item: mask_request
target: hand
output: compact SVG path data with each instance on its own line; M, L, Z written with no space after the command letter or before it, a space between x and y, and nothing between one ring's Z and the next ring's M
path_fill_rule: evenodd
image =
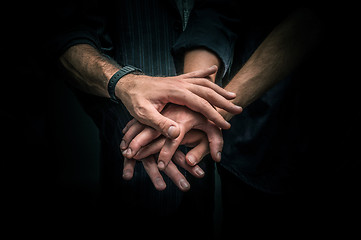
M187 191L190 189L190 185L182 173L178 170L177 166L173 162L173 161L179 165L189 172L194 176L200 178L204 176L204 171L197 165L192 167L185 163L185 156L181 151L177 150L172 159L174 160L169 163L168 167L164 171L167 176L172 180L179 189L183 191ZM143 165L151 180L155 188L160 191L164 190L166 188L166 184L163 178L158 169L156 161L154 156L151 155L141 160ZM135 165L136 161L135 159L130 159L124 158L123 179L128 180L132 179L134 172Z
M192 147L192 149L186 154L185 159L189 166L194 166L200 162L203 158L203 157L209 153L209 145L208 141L207 136L203 131L193 129L186 133L180 145L184 145L188 147ZM164 136L160 136L150 143L145 146L140 148L134 156L133 159L139 160L160 152L166 141L166 139ZM179 151L177 149L176 153Z
M186 133L193 129L199 129L206 133L212 158L216 161L220 161L220 159L223 143L222 133L220 129L202 115L182 106L170 104L162 111L163 115L177 122L180 128L180 133L178 137L174 139L166 139L162 148L159 154L158 162L158 166L162 171L166 168L176 150L181 143ZM160 133L152 128L143 126L134 120L132 120L127 125L123 131L125 134L122 140L120 147L124 156L128 158L133 158L140 149L141 147L145 146L158 137ZM187 155L187 162L195 163L197 159L192 159L192 154Z
M235 98L235 94L227 91L215 84L204 78L216 72L218 67L214 66L204 70L196 71L178 76L172 77L152 77L141 75L128 74L121 79L116 86L116 95L124 104L132 116L140 122L153 128L169 138L173 139L179 136L180 132L180 128L176 122L160 114L164 107L168 103L173 103L186 106L191 109L202 114L221 128L226 129L230 128L230 124L214 109L213 105L235 114L242 112L242 108L233 104L229 100Z

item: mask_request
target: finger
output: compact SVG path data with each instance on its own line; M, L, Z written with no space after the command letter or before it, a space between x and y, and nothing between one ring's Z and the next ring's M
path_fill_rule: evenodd
M221 159L221 154L223 147L223 142L224 144L222 133L222 131L212 123L208 121L208 124L201 125L197 126L196 127L206 133L209 144L209 150L214 161L219 162Z
M183 175L178 169L175 164L171 161L172 162L169 162L168 166L164 171L167 176L174 182L179 189L183 191L187 191L190 189L190 185L189 183Z
M125 157L129 158L133 158L136 153L144 146L145 146L150 143L159 136L160 136L160 133L153 129L149 127L147 127L142 131L139 134L133 138L129 144L128 148L124 151L122 152ZM129 129L128 133L130 131Z
M236 96L236 94L228 91L216 84L212 82L207 79L201 78L190 78L184 80L190 83L201 86L206 87L213 90L218 94L229 100L234 99Z
M158 138L149 144L139 150L133 157L133 158L138 160L141 159L142 159L150 155L152 155L160 152L162 147L163 147L166 140L166 138L162 136Z
M186 157L183 152L182 152L179 150L177 150L173 157L173 161L178 165L183 168L194 176L198 178L202 178L205 174L204 172L198 165L192 166L186 163Z
M134 124L134 123L139 122L134 118L128 122L124 128L123 127L122 133L125 134L130 127Z
M197 95L188 90L184 90L179 92L179 94L175 94L171 96L170 97L170 101L173 103L180 105L184 105L196 112L198 112L204 115L205 117L213 122L219 127L223 129L229 129L231 125L218 113L208 101Z
M122 176L124 180L131 180L134 174L134 170L136 161L137 160L124 158L123 174Z
M189 166L194 166L200 162L203 158L203 157L209 153L209 146L207 138L203 138L202 141L201 141L187 153L185 157L187 164L191 165Z
M137 121L135 121L127 130L125 134L122 139L120 146L122 153L128 148L129 144L135 136L136 137L145 127L146 126ZM126 156L129 158L132 158L130 157Z
M143 111L142 113L138 113L137 118L140 122L151 127L160 132L165 136L169 138L173 139L179 136L180 130L178 124L172 120L166 117L165 117L154 108L152 104L148 104L150 105L142 107Z
M158 169L157 164L153 155L142 160L143 165L153 184L156 189L160 191L164 190L166 188L166 184L163 178Z
M238 114L242 112L242 107L236 105L222 96L218 94L218 93L211 89L206 87L192 84L192 85L188 87L188 90L208 101L210 103L233 114Z
M198 127L199 129L191 129L191 130L186 133L182 141L181 140L181 145L185 145L189 147L193 147L197 145L202 139L207 139L207 136L205 132L201 130L198 130L201 129L206 129L200 126L201 127Z
M184 133L181 132L179 137L175 139L166 139L165 143L160 152L158 158L158 167L161 171L162 170L166 169L169 163L170 163L173 156L184 136Z
M217 72L218 71L218 67L215 65L212 66L208 68L203 69L191 72L180 75L180 77L185 78L203 78L213 74Z

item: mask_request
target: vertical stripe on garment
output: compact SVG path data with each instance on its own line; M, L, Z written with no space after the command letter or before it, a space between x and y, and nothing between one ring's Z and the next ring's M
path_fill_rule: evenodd
M117 36L114 37L121 41L115 41L118 45L115 46L115 59L122 65L133 65L142 69L145 74L153 76L174 76L176 72L172 56L170 50L178 35L174 30L174 23L170 20L175 18L170 16L171 12L169 6L164 6L169 3L167 1L151 0L144 1L140 0L135 0L131 1L121 1L119 8L128 14L120 14L116 16L121 21L115 21L118 23L117 28Z
M120 65L132 65L136 67L141 68L146 75L155 76L172 76L176 75L176 70L171 53L171 48L175 42L180 33L173 28L176 20L177 9L172 8L171 4L167 1L159 0L128 0L126 1L118 1L117 9L121 9L120 13L115 15L114 21L116 30L112 34L115 51L115 58ZM161 192L155 191L143 166L138 161L134 177L135 181L125 183L133 186L130 188L135 188L137 192L139 201L144 201L144 206L152 206L149 208L158 210L160 214L169 214L169 211L174 211L180 203L182 198L182 193L172 182L169 177L163 175L166 182L167 188ZM182 169L179 170L187 177L187 173ZM180 22L180 15L178 15Z

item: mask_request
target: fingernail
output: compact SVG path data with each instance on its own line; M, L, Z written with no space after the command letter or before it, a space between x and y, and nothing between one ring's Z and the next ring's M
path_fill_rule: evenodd
M202 176L205 174L203 170L198 166L196 166L195 169L195 173L199 176L201 177Z
M129 156L132 152L133 151L129 148L127 148L127 153L125 153Z
M218 152L217 155L217 160L220 161L221 161L222 154L220 153L222 152Z
M182 189L186 189L185 190L190 188L190 186L188 182L184 179L181 179L179 182L180 185Z
M229 92L228 90L228 94L234 96L236 96L236 93L232 92Z
M127 148L126 147L126 144L124 140L122 140L120 144L120 148L123 149Z
M122 152L123 156L128 157L130 156L131 152L132 152L130 148L128 148L123 151Z
M125 156L127 153L127 149L122 151L121 151L123 156Z
M165 168L165 163L163 161L159 161L158 163L158 167L160 170L164 170Z
M234 105L234 109L236 109L238 111L242 111L244 109L240 106Z
M225 127L222 129L229 129L231 126L231 124L227 121L226 120L224 121Z
M193 155L189 155L188 157L187 155L187 159L190 163L192 167L193 166L196 164L195 159Z
M159 188L163 190L166 186L163 180L159 177L155 179L155 182L158 187Z
M172 138L175 136L176 132L176 127L174 126L170 126L168 130L168 136Z
M129 180L133 177L132 176L131 170L127 169L128 170L124 170L123 173L123 179L128 180Z

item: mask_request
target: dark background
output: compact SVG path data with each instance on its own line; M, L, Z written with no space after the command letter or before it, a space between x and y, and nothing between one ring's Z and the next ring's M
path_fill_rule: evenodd
M6 222L5 226L16 234L31 232L43 234L53 230L59 230L59 234L74 226L86 224L94 220L97 214L96 203L99 193L98 177L99 145L98 132L93 122L84 112L72 91L66 84L47 48L47 43L57 22L53 15L55 9L59 9L55 1L48 6L43 3L30 2L14 2L1 9L6 13L1 16L2 29L0 51L3 62L1 68L0 119L2 187L2 216Z
M98 167L99 147L98 132L93 122L84 112L72 92L65 83L63 76L58 73L46 51L46 44L54 20L52 12L56 6L46 6L42 4L28 3L19 5L15 4L5 5L1 19L2 27L0 52L2 59L1 70L0 118L2 179L2 210L8 226L18 226L23 223L27 226L38 225L45 226L49 229L55 228L65 220L76 225L97 215L96 203L99 193L99 171ZM359 30L357 15L353 7L343 3L342 7L336 5L326 11L327 16L335 16L327 20L328 34L308 66L309 80L302 86L304 106L300 118L309 133L309 142L305 161L308 167L299 174L304 174L304 185L311 193L311 200L326 214L340 214L340 220L356 215L358 207L360 147L359 61L359 44L357 34Z

